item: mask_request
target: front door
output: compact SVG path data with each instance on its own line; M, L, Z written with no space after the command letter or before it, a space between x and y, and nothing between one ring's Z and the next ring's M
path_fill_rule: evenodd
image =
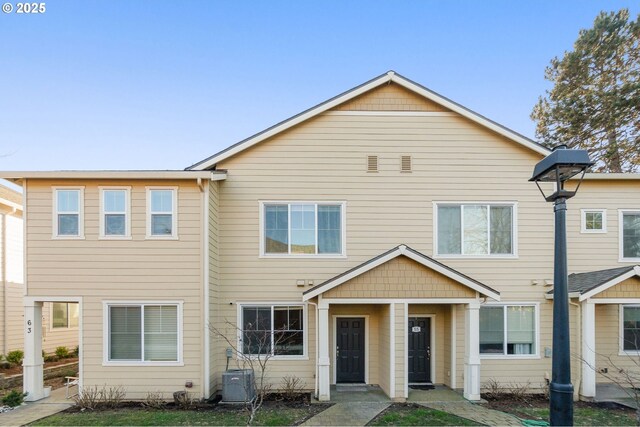
M336 339L336 383L365 383L365 318L337 318Z
M430 318L420 317L416 317L408 319L408 379L409 383L431 383L430 342Z

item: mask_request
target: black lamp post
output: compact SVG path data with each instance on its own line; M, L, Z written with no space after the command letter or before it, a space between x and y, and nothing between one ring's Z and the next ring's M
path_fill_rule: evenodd
M567 282L568 282L566 236L566 200L575 195L581 183L587 168L593 165L586 150L571 150L563 145L557 147L546 157L535 166L533 176L529 181L534 181L547 202L554 202L555 222L553 331L552 354L552 379L550 385L550 425L555 426L573 426L573 387L571 383L570 354L569 311ZM538 182L552 182L556 184L555 192L549 196L545 195ZM565 182L580 173L582 173L575 190L569 191L564 188Z

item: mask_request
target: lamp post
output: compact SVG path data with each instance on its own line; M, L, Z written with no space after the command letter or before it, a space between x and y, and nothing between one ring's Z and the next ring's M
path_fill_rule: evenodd
M554 426L566 426L573 425L573 386L571 382L570 358L569 307L567 284L568 280L566 238L566 200L574 196L583 180L586 169L594 164L590 160L586 150L569 150L564 144L557 147L546 157L535 166L533 176L529 181L535 181L546 201L554 203L555 221L554 268L553 338L552 347L552 379L550 385L550 424ZM547 197L540 186L539 182L552 182L556 184L554 193ZM575 190L571 191L564 188L565 182L582 172Z

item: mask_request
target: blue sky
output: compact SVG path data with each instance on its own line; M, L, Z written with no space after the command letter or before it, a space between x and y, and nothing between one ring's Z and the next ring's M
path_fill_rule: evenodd
M637 1L513 1L286 1L164 1L48 0L43 15L0 14L0 155L0 170L119 169L181 169L271 125L391 69L529 137L534 137L534 123L528 118L534 103L547 87L543 70L552 58L571 48L580 28L589 28L598 12L628 7L635 17L640 11Z

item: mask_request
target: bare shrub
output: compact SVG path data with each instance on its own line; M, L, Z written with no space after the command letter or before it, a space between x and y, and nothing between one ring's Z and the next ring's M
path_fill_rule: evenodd
M80 409L84 410L88 409L93 410L97 409L99 405L99 398L100 394L99 390L97 386L92 386L90 387L83 387L81 392L75 396L75 403Z
M482 386L486 398L490 400L497 400L506 394L504 388L496 379L492 378L485 382Z
M188 410L194 405L194 399L190 396L188 392L185 391L173 392L174 402L179 409Z
M523 402L527 402L531 391L531 384L529 380L525 383L516 383L514 382L509 384L509 390L512 398L519 401Z
M75 398L75 402L78 407L82 409L96 410L97 409L113 409L118 407L123 401L125 394L124 389L120 386L115 386L107 387L106 385L98 389L98 386L84 387L81 392Z
M148 392L146 398L141 404L143 407L151 409L161 409L166 406L166 402L164 396L162 392Z
M284 399L288 401L294 400L303 392L305 385L304 381L298 377L294 376L286 376L282 378L280 390Z
M100 406L107 409L113 409L118 407L122 402L125 396L125 392L122 386L114 386L108 387L104 386L100 391L99 395L100 401Z

